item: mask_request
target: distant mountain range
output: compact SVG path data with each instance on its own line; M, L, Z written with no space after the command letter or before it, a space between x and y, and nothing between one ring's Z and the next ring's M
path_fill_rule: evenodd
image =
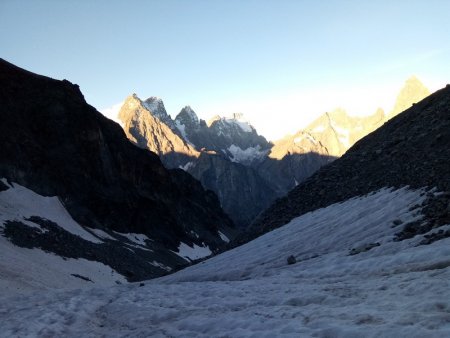
M239 227L244 228L250 224L253 219L276 199L284 195L323 166L342 156L348 149L360 139L378 128L391 118L428 95L430 91L415 77L410 77L400 91L393 109L387 115L381 108L371 115L362 117L349 115L342 109L325 113L305 128L280 140L271 143L257 133L256 129L239 114L234 114L229 117L216 116L207 122L199 118L190 106L185 106L173 120L167 112L161 99L153 96L143 101L134 94L128 97L122 105L109 112L109 117L120 123L129 139L139 147L150 150L158 154L166 167L183 169L199 180L205 188L212 190L218 195L222 207Z
M402 240L419 234L423 234L450 222L450 145L450 84L438 91L394 117L379 128L352 146L342 157L320 170L259 215L250 228L247 239L256 237L287 223L299 215L336 203L344 201L356 196L361 196L385 187L402 187L419 188L426 187L438 193L429 195L424 208L424 219L418 222L404 225L403 230L397 233L396 240ZM401 104L397 102L396 106L405 107L405 93L411 93L411 87L423 89L415 79L410 79L400 94ZM445 233L442 229L439 234L443 236L450 236L450 232ZM389 116L398 111L395 107ZM423 242L430 243L426 236Z

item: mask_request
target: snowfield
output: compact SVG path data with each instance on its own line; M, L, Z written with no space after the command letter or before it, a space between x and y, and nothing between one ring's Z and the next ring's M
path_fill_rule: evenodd
M403 225L394 226L393 221L400 219L403 223L421 218L419 204L425 199L424 190L412 191L405 188L396 191L385 189L363 197L355 198L300 216L286 225L244 245L174 274L147 282L103 287L97 283L91 289L42 291L27 295L22 295L0 291L0 325L2 336L87 337L347 337L450 337L450 237L427 245L417 245L421 237L394 243L393 236ZM287 257L295 256L296 264L287 264Z

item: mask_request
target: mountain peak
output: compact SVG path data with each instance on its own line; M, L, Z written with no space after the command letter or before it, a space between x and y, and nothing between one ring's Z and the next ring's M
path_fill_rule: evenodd
M242 113L233 113L229 118L229 119L233 119L239 121L244 121L244 114Z
M144 107L150 111L154 116L159 118L161 119L165 119L169 116L168 115L164 106L162 99L158 97L154 96L150 97L144 101L143 102Z
M340 120L348 118L348 114L347 113L343 108L337 108L332 111L327 113L328 116L334 119Z
M393 110L389 113L389 119L397 115L412 106L412 104L419 102L430 94L429 89L415 76L413 75L406 80L404 85L397 97Z
M197 115L194 111L190 106L185 106L176 117L174 121L178 121L182 124L191 123L199 124L199 120Z

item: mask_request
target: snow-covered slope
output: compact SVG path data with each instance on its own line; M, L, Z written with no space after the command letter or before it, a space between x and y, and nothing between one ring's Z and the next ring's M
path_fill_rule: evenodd
M0 178L0 285L6 290L16 290L24 293L34 289L47 289L76 288L88 286L104 286L126 282L127 272L132 270L134 265L140 261L148 271L159 270L164 274L173 270L172 264L156 253L162 249L161 244L141 233L122 233L105 228L101 229L82 226L73 219L57 196L47 197L40 195L25 187L2 178ZM199 245L181 242L176 250L165 250L168 256L176 256L177 268L194 260L213 255L211 248L204 242ZM221 232L217 235L226 243L231 240ZM196 231L191 231L190 235L200 238ZM120 262L127 253L130 257L126 261ZM140 253L145 253L144 259L138 257Z
M386 188L364 197L359 197L300 216L286 225L242 246L172 275L148 282L144 285L134 284L79 291L41 293L25 297L4 294L0 300L0 316L3 334L7 336L141 336L164 337L442 337L450 335L450 259L450 237L427 245L420 245L417 237L399 242L393 241L393 236L401 226L396 224L419 220L421 216L419 204L426 198L422 190L411 191L405 188L394 191ZM286 259L292 255L297 262L289 265Z
M84 240L98 244L104 243L101 239L85 229L72 219L57 197L44 197L17 184L9 185L5 179L0 180L10 188L0 192L0 286L3 294L41 290L48 290L64 288L81 288L95 285L100 286L112 285L118 282L126 282L126 279L108 266L99 262L91 261L81 258L76 259L59 256L53 253L36 248L24 248L15 245L5 237L5 227L8 222L20 222L42 233L48 230L31 221L29 217L39 217L57 223L66 231Z

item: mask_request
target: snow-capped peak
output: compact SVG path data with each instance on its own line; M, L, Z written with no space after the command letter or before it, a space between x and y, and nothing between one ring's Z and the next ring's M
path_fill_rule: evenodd
M245 132L249 132L251 133L254 129L247 120L244 119L243 113L233 113L231 116L227 117L224 118L224 121L228 123L232 123L236 124Z
M252 133L255 130L248 121L244 119L244 117L243 113L234 113L229 116L222 117L218 115L217 115L210 119L208 123L209 126L211 126L218 121L220 121L229 125L236 125L240 127L244 132Z
M164 106L162 99L158 97L153 96L143 101L142 102L143 106L147 109L156 117L162 118L166 118L169 116L168 115Z
M190 106L185 106L176 117L175 119L176 121L180 121L180 123L184 124L188 121L197 124L199 124L199 120L198 117L194 111Z

